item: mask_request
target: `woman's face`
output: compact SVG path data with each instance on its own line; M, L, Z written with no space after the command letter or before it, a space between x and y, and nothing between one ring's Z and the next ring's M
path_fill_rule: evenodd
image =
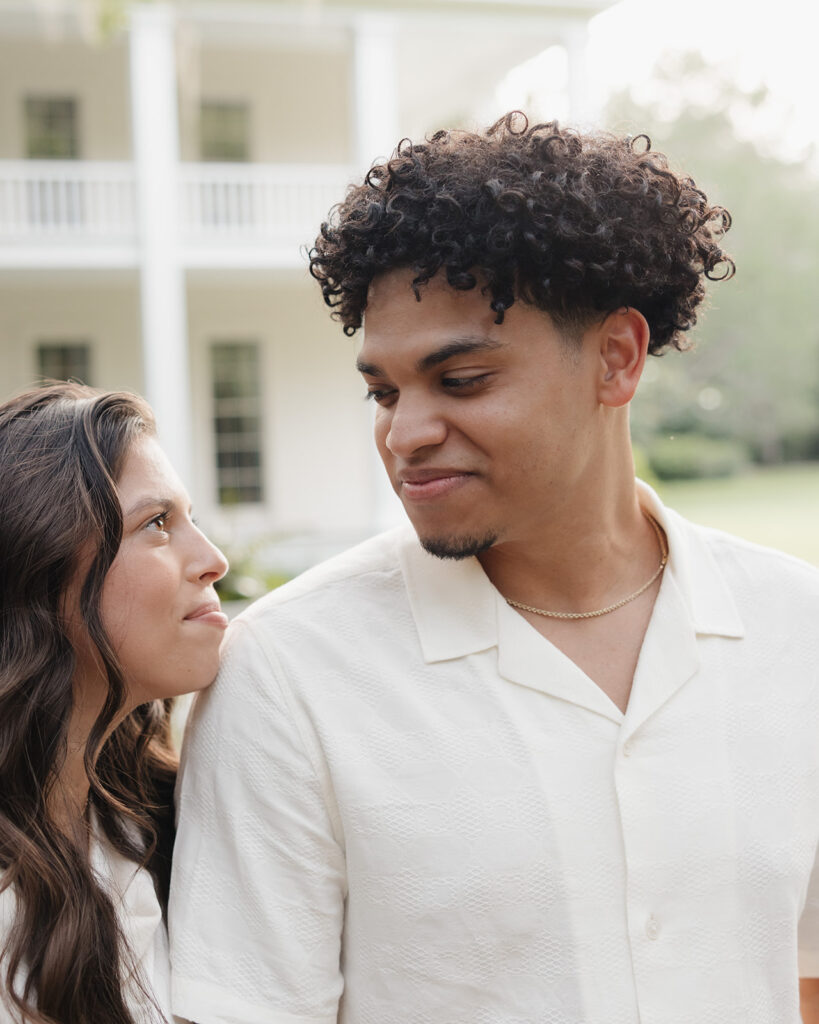
M139 439L126 458L117 487L123 515L122 543L104 582L100 607L102 621L123 670L131 708L151 700L203 689L212 682L218 668L220 643L228 620L221 610L213 584L227 572L227 560L191 520L189 496L157 442L151 436Z

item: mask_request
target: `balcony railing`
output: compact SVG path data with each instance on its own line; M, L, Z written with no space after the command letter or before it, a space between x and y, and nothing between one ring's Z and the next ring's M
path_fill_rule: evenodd
M11 242L41 243L75 241L85 243L95 241L114 242L133 241L135 236L135 184L133 166L127 163L34 160L30 161L0 161L0 243Z
M181 169L181 234L188 244L199 241L264 243L285 246L297 246L311 243L331 206L342 198L344 187L351 177L351 170L344 166L294 165L184 164Z
M351 173L349 167L334 165L181 164L179 170L179 240L185 254L196 254L198 247L212 259L218 258L219 249L249 248L291 253L296 262L300 245L310 244L331 205L341 199ZM137 188L134 166L129 163L74 161L0 161L0 247L18 243L58 248L71 243L84 246L112 244L136 246L139 230Z

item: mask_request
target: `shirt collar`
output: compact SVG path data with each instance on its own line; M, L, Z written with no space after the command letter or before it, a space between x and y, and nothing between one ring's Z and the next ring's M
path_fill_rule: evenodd
M444 661L491 648L497 644L496 592L476 557L460 560L440 559L427 553L421 546L413 530L408 528L402 534L399 544L399 557L424 657L427 662Z
M699 634L740 638L746 635L743 624L727 582L708 544L703 529L694 526L677 513L663 505L655 491L638 479L637 490L641 506L653 516L666 533L669 547L669 560L666 571L672 573L687 608L694 631Z
M409 527L400 532L398 547L400 561L425 661L434 662L457 658L491 648L498 644L497 602L499 596L476 558L446 560L430 555L422 549L414 532ZM639 502L657 521L666 533L669 546L669 559L666 572L672 574L688 611L693 631L698 634L741 638L744 634L744 628L729 588L717 563L700 531L664 505L649 486L637 480Z

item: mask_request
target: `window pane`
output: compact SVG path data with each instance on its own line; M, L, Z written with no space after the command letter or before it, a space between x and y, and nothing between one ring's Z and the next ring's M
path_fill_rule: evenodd
M90 373L90 346L86 343L45 343L39 345L37 349L38 372L41 377L63 381L71 379L87 384L91 384Z
M200 156L203 161L246 162L249 158L249 113L247 103L208 102L201 103L200 116Z
M25 108L26 154L29 159L77 159L79 155L79 147L76 99L67 97L25 97Z
M259 353L258 344L247 342L221 342L211 347L211 365L215 462L219 502L224 505L263 501L262 450L262 428Z

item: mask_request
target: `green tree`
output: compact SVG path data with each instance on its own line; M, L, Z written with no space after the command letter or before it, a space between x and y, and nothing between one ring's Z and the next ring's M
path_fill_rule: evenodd
M769 135L752 142L739 134L771 120L773 100L764 89L747 94L698 56L668 57L655 73L645 99L622 95L612 100L606 121L616 129L650 134L654 148L665 151L674 166L690 174L711 200L729 208L734 223L724 243L738 265L735 279L709 287L710 300L693 335L694 351L668 354L650 366L634 407L634 438L645 444L658 434L695 432L744 440L754 458L768 462L819 454L819 320L815 313L819 283L819 183L811 173L809 160L789 161L778 155L776 140Z

